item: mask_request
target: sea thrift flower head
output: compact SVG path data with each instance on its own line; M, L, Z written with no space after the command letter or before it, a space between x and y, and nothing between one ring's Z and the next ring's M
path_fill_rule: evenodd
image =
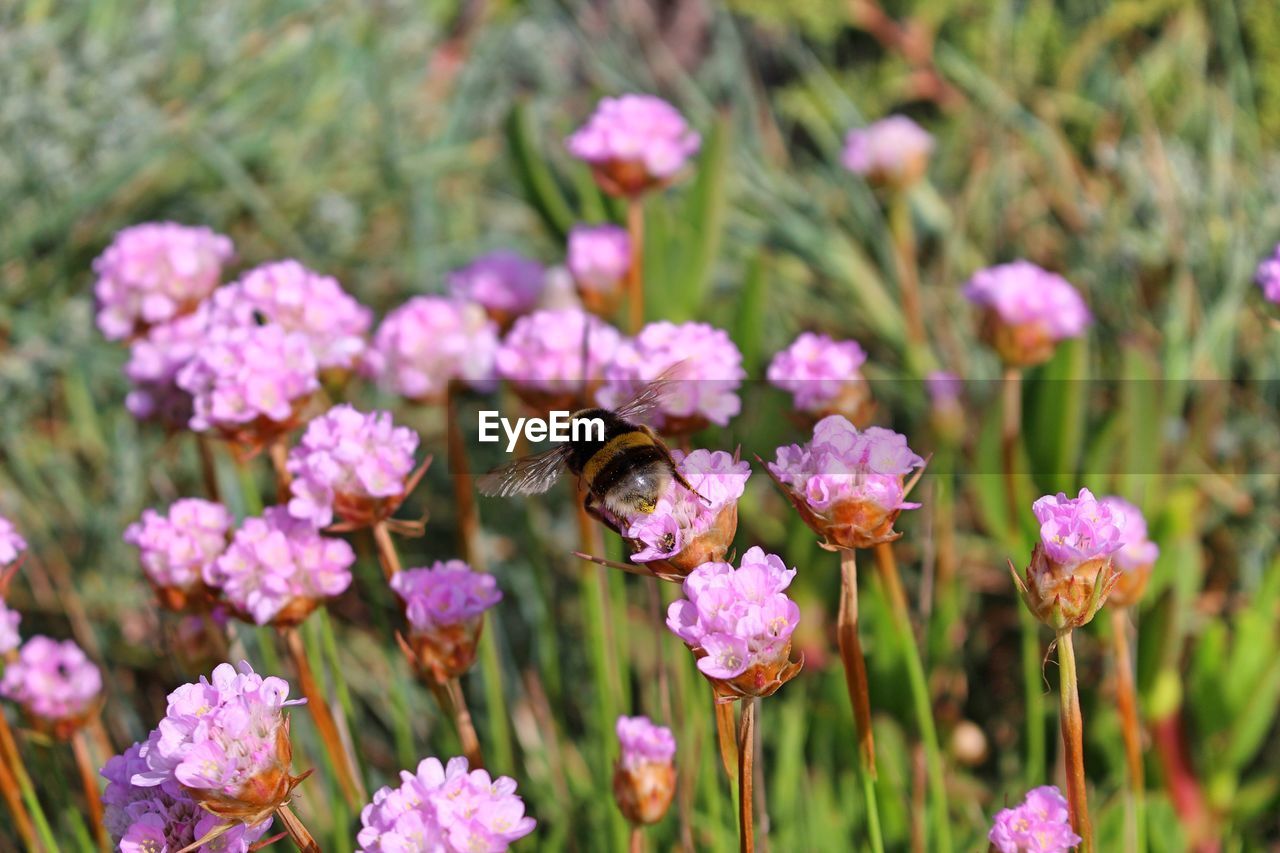
M631 94L602 99L588 121L565 141L571 156L590 164L597 183L610 195L633 197L671 181L700 147L700 136L690 129L678 111L668 103L654 96Z
M619 716L616 729L621 748L621 755L615 765L613 788L615 799L624 816L633 824L640 825L658 823L667 812L673 799L676 786L676 772L673 761L676 749L675 739L670 729L653 724L646 716Z
M282 679L257 675L246 661L237 668L226 662L213 669L211 680L202 676L198 682L183 685L169 694L166 714L139 752L146 766L136 768L129 781L137 787L162 787L177 782L206 810L219 817L256 825L282 804L304 776L290 775L292 750L285 708L306 700L288 700L289 684Z
M4 599L0 596L0 658L19 647L21 640L19 629L21 618L20 614L15 610L9 609Z
M118 340L144 334L151 325L166 322L192 311L219 283L223 266L233 258L233 246L229 239L204 227L191 227L169 222L138 224L118 232L113 241L92 264L97 277L94 291L98 309L97 324L107 339Z
M1024 578L1013 575L1026 604L1037 618L1058 632L1078 627L1090 621L1115 585L1119 573L1113 563L1113 554L1124 545L1124 516L1119 508L1097 500L1088 489L1081 489L1076 499L1062 494L1042 497L1033 504L1033 511L1040 524L1040 535Z
M252 325L262 322L277 324L288 331L300 334L306 341L320 369L345 370L354 367L366 349L366 337L372 323L372 313L346 292L335 278L312 271L296 260L285 260L261 265L245 273L237 282L215 292L211 300L213 323L220 325Z
M494 355L498 345L497 328L478 304L431 296L417 296L388 314L377 330L372 348L366 359L366 367L377 377L386 390L420 403L436 403L444 400L449 382L457 380L476 386L487 386L493 379Z
M1078 291L1061 276L1043 269L1024 259L980 270L974 274L964 289L964 296L984 311L981 332L983 338L1010 367L1027 367L1042 363L1051 357L1057 342L1081 336L1092 321L1091 315Z
M318 388L317 364L305 337L274 324L241 326L214 326L194 357L177 373L178 386L193 396L193 414L188 425L198 432L214 431L244 451L255 451L296 426L303 407Z
M993 849L999 853L1067 853L1083 840L1072 831L1069 820L1068 802L1055 786L1043 786L1030 790L1022 804L1014 808L1006 808L997 813L988 837Z
M206 573L205 580L211 586L219 588L240 617L260 625L297 626L326 598L337 596L346 590L352 579L350 568L355 560L354 551L345 540L324 536L308 522L293 517L284 506L267 507L262 516L246 519L223 554L215 560Z
M650 514L639 513L628 522L614 520L620 533L632 549L631 561L647 564L656 576L669 580L681 580L700 564L722 561L737 531L737 505L750 475L750 464L726 452L698 449L686 456L679 450L672 451L679 472L692 487L692 491L674 478Z
M795 574L780 558L754 546L743 555L739 569L726 562L707 562L690 573L682 585L685 598L670 604L666 625L696 653L699 670L713 683L720 703L743 697L769 696L798 673L804 661L789 662L791 636L799 620L799 607L784 593Z
M909 187L921 178L927 169L929 157L934 145L933 137L911 119L901 115L893 115L877 121L866 127L850 130L846 136L842 162L847 169L866 178L870 183L898 188Z
M539 412L560 409L576 410L588 406L593 391L600 384L605 367L613 358L621 341L620 333L602 320L580 309L540 310L517 319L498 348L495 359L497 374L508 382L524 401Z
M1277 245L1272 254L1260 262L1255 275L1255 281L1262 290L1264 298L1275 304L1280 305L1280 245Z
M570 230L567 247L567 264L585 305L596 314L609 315L616 309L626 277L631 267L632 251L630 236L625 229L615 225L577 225Z
M724 330L699 322L675 323L660 321L645 325L637 336L620 344L613 361L605 370L605 383L597 395L600 405L615 409L631 398L651 381L678 365L678 380L669 387L651 417L654 427L667 435L691 434L711 424L725 426L742 408L737 391L746 372L742 369L742 354Z
M901 537L892 527L902 510L918 508L919 504L905 501L910 485L905 478L924 466L924 460L909 448L905 436L876 426L860 431L842 416L832 415L815 425L813 438L808 444L777 448L776 461L767 465L769 472L808 525L828 548L866 548Z
M292 477L289 513L318 527L328 526L337 517L347 529L366 527L389 517L401 504L416 484L421 472L414 473L414 456L419 440L417 433L406 427L394 426L390 412L363 413L348 404L341 404L309 422L301 440L288 456L287 467Z
M104 825L122 853L156 853L161 850L175 853L203 838L225 821L205 810L180 784L173 780L150 786L134 785L133 776L150 770L143 755L146 744L136 743L122 754L112 757L100 771L107 784L102 796ZM197 853L244 853L270 829L272 821L269 817L253 826L237 823L208 843L197 848Z
M767 379L772 385L793 394L795 410L816 419L833 414L841 414L857 425L865 425L871 417L873 406L868 385L860 370L868 356L856 341L836 341L826 335L804 332L788 348L775 355L767 370Z
M100 670L87 657L77 644L71 640L59 641L38 634L30 638L20 647L17 657L5 667L0 684L0 695L18 703L26 714L40 730L59 738L68 738L87 721L97 707L102 686Z
M204 579L214 561L226 549L228 532L233 522L231 514L219 503L196 498L176 500L165 516L153 509L145 509L139 521L128 526L123 537L125 542L139 548L140 562L162 605L171 610L206 609L213 601Z
M524 803L516 794L516 782L508 777L491 778L483 769L470 770L466 758L454 757L444 766L432 756L419 763L416 773L401 772L402 783L398 788L384 787L375 793L372 800L361 812L362 827L357 837L362 853L400 853L420 850L441 853L467 853L471 851L505 851L514 842L532 832L536 822L524 814Z
M513 251L497 250L479 257L466 266L449 273L447 281L451 295L458 300L474 302L482 306L499 325L506 327L517 317L533 309L537 304L545 283L546 271L542 265Z
M0 570L17 561L22 554L27 548L27 543L10 520L0 515Z
M1112 556L1113 563L1119 571L1119 576L1108 600L1113 606L1128 607L1137 603L1144 592L1154 564L1160 553L1158 545L1149 539L1147 523L1140 509L1129 501L1115 496L1103 497L1100 502L1122 517L1120 524L1123 544Z
M209 313L204 307L191 313L151 327L144 336L135 339L130 346L130 358L123 370L132 387L125 400L126 407L138 420L155 420L171 430L186 428L193 413L191 394L177 385L177 376L181 369L192 360L203 344L208 333Z
M438 561L428 568L414 568L401 571L392 577L390 584L402 601L410 628L408 641L401 644L412 665L442 683L465 673L474 662L485 611L500 602L502 595L492 574L473 571L467 563L454 559L447 561Z

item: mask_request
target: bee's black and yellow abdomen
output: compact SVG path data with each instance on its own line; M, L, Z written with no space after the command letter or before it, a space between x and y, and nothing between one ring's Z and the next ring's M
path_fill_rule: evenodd
M666 456L647 433L636 430L615 437L588 461L583 470L583 476L591 490L602 497L637 473L647 471L655 464L666 465Z

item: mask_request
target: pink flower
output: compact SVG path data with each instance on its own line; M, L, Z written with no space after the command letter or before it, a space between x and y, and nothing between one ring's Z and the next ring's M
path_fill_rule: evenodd
M0 596L0 658L17 648L21 643L21 637L19 631L21 616L16 610L9 609L4 599Z
M139 224L122 230L93 265L97 278L94 290L98 308L97 323L107 339L117 340L144 333L150 326L167 321L191 311L218 285L223 266L234 257L231 240L204 227L191 227L169 222Z
M391 578L390 585L402 601L410 627L408 644L403 644L412 664L441 683L464 674L474 663L484 612L499 602L503 597L492 574L472 571L468 563L455 559L447 561L438 561L428 568L413 568L399 572Z
M676 785L676 772L673 761L677 745L670 729L655 725L645 716L632 717L621 716L617 719L616 730L621 748L621 755L615 765L613 788L615 799L624 815L632 824L641 825L657 823L666 814L674 797Z
M621 748L620 765L629 769L634 769L648 763L667 764L672 763L676 750L676 742L674 736L669 728L656 725L646 716L629 717L624 715L618 717L616 724L616 732Z
M1003 809L996 816L987 838L998 853L1067 853L1083 840L1071 830L1067 801L1055 786L1042 786L1029 791L1023 803L1017 807Z
M136 743L122 754L112 757L102 769L100 774L108 781L102 796L104 808L103 824L123 853L143 853L174 852L192 844L222 822L219 818L203 809L181 785L171 780L156 786L138 786L132 782L134 775L149 771L143 755L145 743ZM240 824L222 834L213 842L198 849L199 853L245 853L271 828L272 820L268 818L251 827Z
M73 731L94 708L102 687L101 673L76 643L70 640L60 642L40 634L28 639L20 648L17 659L6 666L0 684L0 694L20 704L29 715L36 718L44 725L55 728L68 723Z
M246 519L223 554L207 570L205 580L211 586L220 588L232 606L258 624L288 625L300 623L322 599L339 595L347 589L352 579L350 568L355 560L354 551L345 540L322 536L310 523L293 518L283 505L266 508L262 516Z
M228 531L232 525L232 516L221 504L197 498L177 500L169 509L167 517L152 509L145 509L139 521L128 526L123 537L125 542L139 548L142 568L150 581L158 587L190 588L201 582L215 560L226 548Z
M1107 601L1119 607L1131 607L1140 600L1160 551L1158 545L1149 539L1146 521L1139 507L1122 498L1112 496L1103 498L1099 501L1122 519L1119 523L1123 545L1111 555L1113 562L1120 575Z
M986 311L982 335L1009 365L1026 366L1041 363L1050 357L1057 342L1081 336L1092 321L1091 314L1077 290L1062 277L1024 260L978 270L964 288L964 294L971 302Z
M959 401L963 393L964 383L960 378L953 373L946 371L932 371L925 377L925 387L932 403L936 407L942 407L952 405Z
M17 560L20 555L27 549L27 543L10 520L0 515L0 570Z
M712 532L716 533L709 554L706 548L697 548L698 558L695 564L685 566L677 574L686 574L700 563L722 559L736 530L736 503L743 493L750 474L750 463L738 461L728 452L699 449L686 456L680 451L673 451L680 472L693 488L692 492L673 479L659 500L653 513L635 515L623 529L623 536L639 547L630 558L637 563L671 560ZM733 508L732 519L721 519L725 508Z
M516 320L497 351L495 359L497 374L527 394L542 398L581 400L583 391L599 383L605 369L616 353L621 340L620 333L602 320L578 308L535 311Z
M1271 255L1261 261L1256 271L1255 280L1262 291L1264 298L1273 303L1280 304L1280 245L1277 246Z
M799 335L791 346L775 355L767 370L767 378L772 385L793 394L795 409L818 416L839 413L852 417L869 404L869 396L860 369L867 359L866 353L856 341L837 341L825 335L806 332Z
M647 324L636 337L621 343L613 361L605 370L605 384L597 395L602 406L616 408L670 368L680 363L678 379L668 390L652 417L655 428L668 433L694 432L710 423L724 426L740 412L741 402L736 392L745 376L741 353L726 332L704 323L690 322L680 324L661 321Z
M377 376L385 389L415 401L428 402L442 400L449 382L456 380L479 386L488 384L493 378L494 357L498 344L497 327L477 304L430 296L418 296L388 314L377 330L373 346L366 359L367 368Z
M144 336L133 340L130 349L130 358L123 371L133 387L125 399L126 407L139 420L156 420L173 429L186 427L192 415L192 395L177 385L177 377L182 368L191 361L206 340L209 324L208 302L192 313L152 326Z
M580 290L601 293L615 292L623 282L631 266L631 242L627 231L623 228L610 224L600 225L578 225L573 227L569 234L567 248L567 265Z
M875 182L899 186L908 186L924 174L934 144L932 136L907 116L893 115L875 122L865 128L850 130L846 137L842 161L844 167Z
M1040 524L1040 542L1049 559L1057 566L1069 571L1086 562L1113 554L1125 544L1124 529L1125 522L1123 509L1114 502L1098 501L1088 489L1082 488L1076 498L1069 498L1063 493L1038 499L1033 506L1033 511Z
M542 265L515 252L507 250L498 250L478 257L469 264L448 274L449 292L455 299L477 303L486 309L495 320L504 323L533 309L536 305L544 287L546 272Z
M328 526L336 516L363 527L387 516L399 505L414 467L414 455L418 445L418 435L410 428L394 426L390 412L361 413L348 404L341 404L310 422L299 443L289 454L287 466L293 477L291 485L292 497L288 504L289 513L318 527Z
M266 423L268 432L285 430L292 426L297 410L319 386L316 362L305 336L289 332L279 325L269 324L258 326L216 326L190 362L180 369L177 378L178 386L192 395L193 402L192 429L201 432L216 430L232 435L249 428L259 440L267 438L261 427Z
M668 103L654 96L630 94L619 97L602 99L588 121L565 141L570 154L592 166L597 180L607 192L620 195L634 195L672 179L700 147L700 136L690 129L678 111Z
M719 681L735 681L746 675L748 680L735 682L747 695L768 695L750 689L776 688L779 671L787 664L791 636L799 620L799 607L784 593L795 574L780 558L754 546L744 554L738 569L726 562L710 562L698 567L686 578L683 585L684 599L672 603L668 611L667 626L699 655L698 667L707 677Z
M483 769L469 770L467 760L461 757L452 758L446 767L432 756L420 762L415 775L403 770L399 788L384 787L374 794L373 800L362 811L358 842L363 853L400 853L412 850L464 853L471 851L505 851L510 844L532 832L536 821L524 815L524 804L516 794L516 782L507 776L493 779Z
M312 271L296 260L285 260L261 265L245 273L239 281L215 292L211 300L215 325L253 325L265 321L302 335L321 369L354 367L366 349L366 337L372 322L372 313L346 292L335 278Z

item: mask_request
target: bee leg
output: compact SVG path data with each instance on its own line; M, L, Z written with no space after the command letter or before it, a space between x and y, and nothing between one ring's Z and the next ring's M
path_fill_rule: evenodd
M670 450L660 437L648 425L640 425L639 429L650 437L663 455L670 466L671 470L676 481L699 498L704 504L711 505L710 501L695 490L685 477L681 473Z

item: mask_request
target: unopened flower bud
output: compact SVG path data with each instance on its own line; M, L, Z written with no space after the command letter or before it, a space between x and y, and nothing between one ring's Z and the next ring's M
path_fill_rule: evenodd
M633 824L644 825L657 823L665 816L673 800L676 788L676 771L673 761L676 749L676 742L670 729L653 724L646 716L633 717L621 716L617 720L616 731L621 747L621 755L615 765L613 780L613 789L616 802L626 819Z

